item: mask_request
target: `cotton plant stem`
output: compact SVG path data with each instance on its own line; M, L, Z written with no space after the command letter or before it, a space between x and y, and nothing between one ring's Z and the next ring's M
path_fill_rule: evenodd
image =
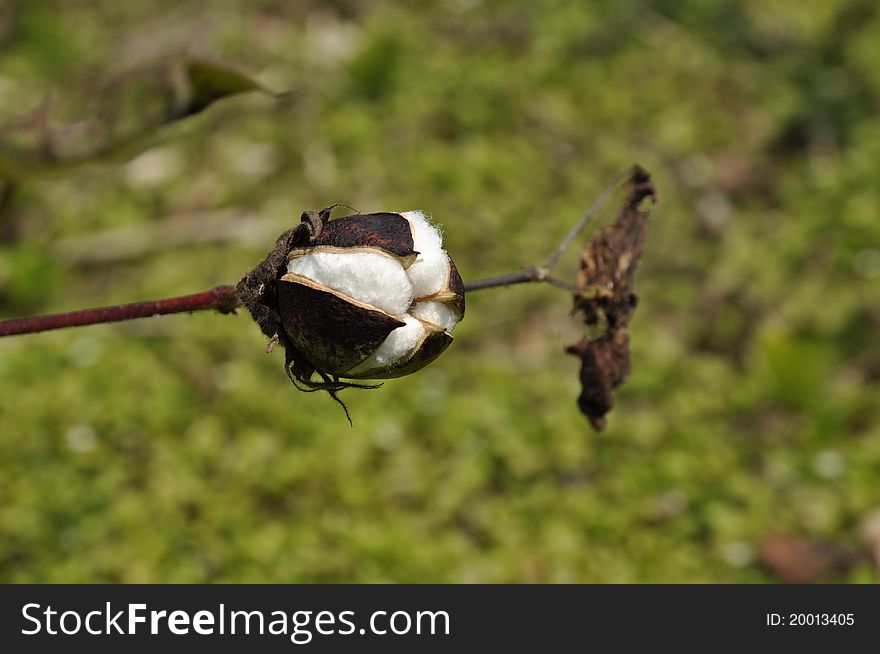
M239 304L233 285L222 285L199 293L156 300L131 303L39 316L9 319L0 321L0 337L34 333L58 329L147 318L178 313L212 310L230 314Z

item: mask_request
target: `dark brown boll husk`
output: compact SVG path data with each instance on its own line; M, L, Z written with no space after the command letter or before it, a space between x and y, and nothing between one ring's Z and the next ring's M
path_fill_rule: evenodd
M429 334L411 358L379 373L347 374L345 376L352 379L388 379L402 377L413 373L423 368L440 356L455 339L442 329Z
M466 306L464 284L462 279L451 257L449 259L449 272L447 284L447 289L455 295L455 299L449 303L458 314L460 319L464 317Z
M319 370L332 375L341 375L366 359L376 350L394 329L404 326L404 322L383 312L366 306L328 291L314 288L304 278L291 274L285 274L278 283L279 311L287 336L300 352Z
M401 214L384 212L386 213L358 214L337 218L325 224L318 237L313 240L310 246L330 246L342 248L361 247L370 247L377 248L411 263L417 254L414 250L414 244L409 222Z

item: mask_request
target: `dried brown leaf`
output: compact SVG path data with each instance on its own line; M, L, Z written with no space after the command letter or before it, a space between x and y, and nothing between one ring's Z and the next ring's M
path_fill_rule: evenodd
M634 166L627 182L627 198L614 224L600 230L589 239L582 253L581 268L576 279L576 285L581 291L574 296L574 313L582 313L586 325L601 328L601 333L593 338L586 336L576 343L568 347L566 351L582 359L580 375L582 389L577 405L595 429L600 430L605 426L605 417L614 405L612 391L623 383L630 371L628 325L637 304L634 282L634 274L643 253L649 212L639 208L646 197L656 201L656 190L649 174L642 167Z

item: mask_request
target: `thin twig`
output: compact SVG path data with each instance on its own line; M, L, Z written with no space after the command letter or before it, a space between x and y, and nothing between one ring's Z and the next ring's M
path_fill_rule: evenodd
M511 285L541 281L533 276L527 274L523 271L494 277L475 280L464 284L464 291L468 292Z
M573 293L578 290L575 285L548 274L546 269L534 266L527 266L515 273L494 277L475 280L464 284L465 292L508 286L524 283L533 283L544 282Z
M581 218L560 243L548 259L546 264L542 267L534 266L527 266L515 273L471 281L465 284L464 288L466 292L507 286L524 283L536 283L545 282L570 292L576 292L580 290L577 286L549 274L557 264L565 252L583 231L613 191L632 175L632 171L628 170L617 177L598 197Z
M0 337L41 332L56 329L123 321L178 313L211 310L229 313L235 310L239 303L233 286L223 285L200 293L157 300L132 303L40 316L10 319L0 321Z
M571 246L574 241L583 231L601 207L601 206L617 187L630 177L631 171L627 171L617 177L598 197L578 222L560 243L548 260L544 267L548 271L552 271L566 250Z

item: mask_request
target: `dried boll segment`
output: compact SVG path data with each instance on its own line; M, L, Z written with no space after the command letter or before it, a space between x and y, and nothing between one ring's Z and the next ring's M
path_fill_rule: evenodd
M391 369L373 378L389 378L406 376L423 368L438 358L452 342L454 337L444 330L435 330L428 328L426 338L418 349L407 361L399 363Z
M415 260L417 254L409 221L398 213L383 213L361 214L341 217L333 220L325 225L312 245L317 247L326 246L343 249L362 247L379 249L399 258L404 262L404 268L408 268Z
M422 369L438 357L451 343L454 337L442 328L409 315L405 317L406 325L393 331L376 353L357 367L349 372L346 376L353 379L385 379L402 377Z
M385 379L412 373L434 360L452 341L451 332L464 313L463 283L443 246L441 233L420 211L398 213L379 213L349 216L312 226L313 237L299 242L287 252L285 269L277 283L279 313L285 338L318 373L337 379Z
M464 283L453 261L449 257L449 267L446 286L445 289L451 297L447 301L457 314L460 321L464 316L466 307Z
M414 353L418 351L428 334L426 327L422 322L410 315L403 316L404 325L392 331L375 352L357 366L346 373L345 377L354 378L375 378L394 369L409 360Z
M287 336L301 353L319 370L332 375L341 376L366 359L377 350L393 331L405 325L403 320L359 302L350 297L328 289L302 276L289 273L282 277L278 284L278 301L280 317Z

